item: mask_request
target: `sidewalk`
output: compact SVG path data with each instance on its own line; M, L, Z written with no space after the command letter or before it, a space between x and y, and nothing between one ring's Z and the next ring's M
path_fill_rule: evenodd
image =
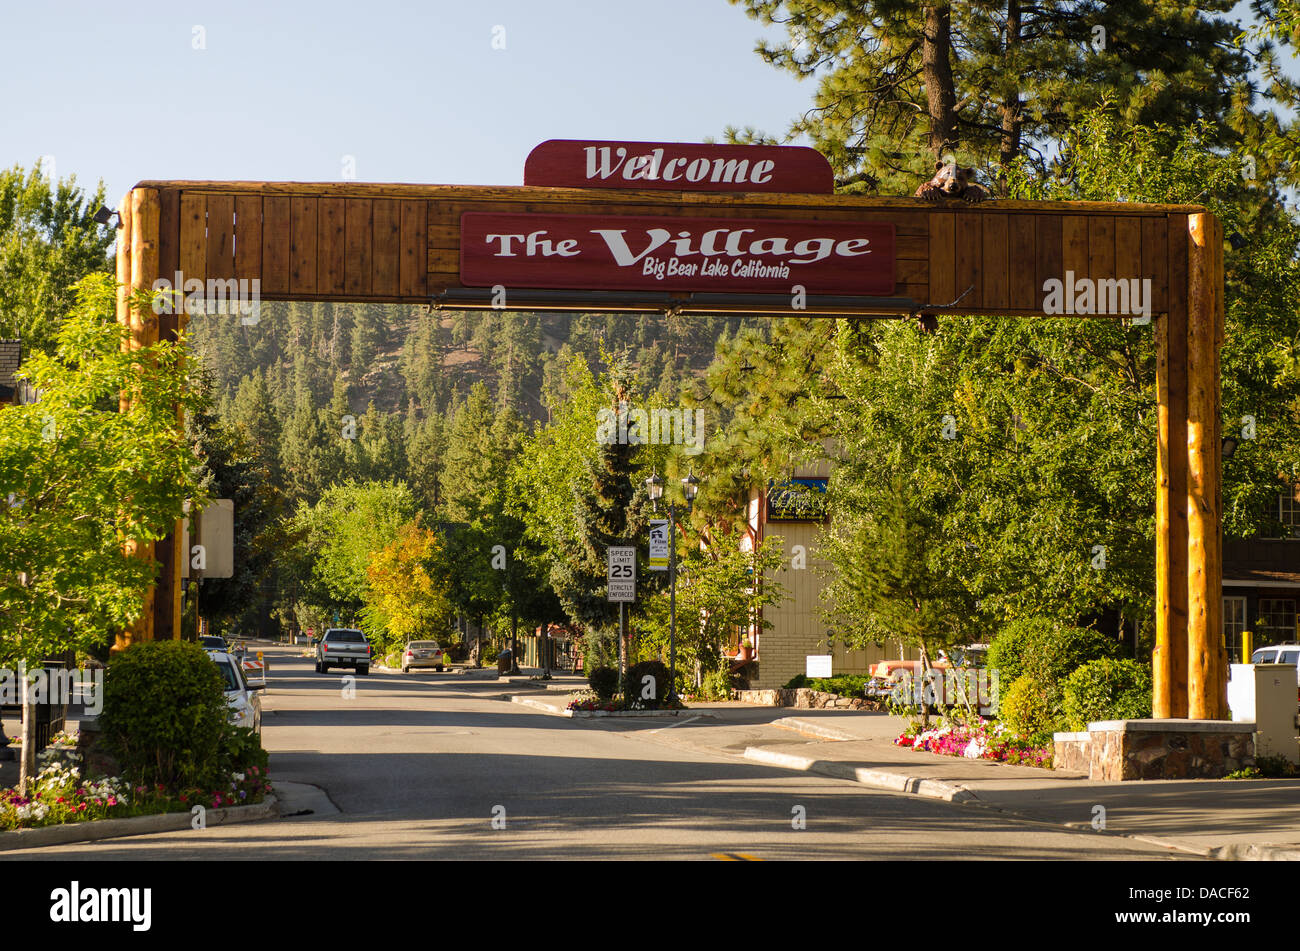
M801 744L762 744L745 749L746 759L858 781L870 786L904 791L1086 830L1104 815L1104 834L1118 834L1214 858L1262 858L1300 860L1300 780L1175 780L1132 782L1093 782L1080 773L1013 766L982 760L943 756L892 745L904 722L887 714L812 710L787 710L788 716L773 721L772 726L803 730L808 741ZM825 733L828 727L847 740L814 739L810 732Z

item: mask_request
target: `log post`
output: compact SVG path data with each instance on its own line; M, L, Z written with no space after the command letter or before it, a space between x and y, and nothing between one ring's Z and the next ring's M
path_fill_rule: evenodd
M1188 716L1193 719L1223 719L1227 716L1225 659L1222 638L1221 446L1219 348L1223 335L1222 225L1209 213L1188 215L1188 263L1187 286L1188 316L1187 353L1188 399L1187 429L1188 607Z
M130 351L152 346L158 339L158 318L151 308L132 308L129 295L140 289L151 289L158 274L159 197L156 189L134 188L123 200L121 207L123 227L118 236L117 263L118 296L117 301L117 321L129 329L131 335L123 344ZM118 636L114 650L123 650L133 642L153 640L157 588L151 587L146 594L141 615L127 630ZM150 561L154 560L155 548L153 541L130 540L126 544L127 553ZM131 394L123 394L120 408L129 410Z
M1170 291L1168 313L1155 318L1158 419L1156 517L1156 641L1153 656L1153 715L1158 718L1181 718L1187 716L1187 598L1188 594L1187 545L1187 304L1181 293ZM1187 264L1187 215L1170 215L1169 220L1169 287L1174 290L1183 286Z

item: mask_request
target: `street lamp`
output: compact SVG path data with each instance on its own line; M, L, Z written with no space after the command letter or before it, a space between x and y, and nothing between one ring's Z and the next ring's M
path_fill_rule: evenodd
M668 507L670 531L669 548L670 618L670 662L669 695L667 699L671 703L676 701L675 682L675 597L676 575L675 536L676 508L674 503L669 500ZM662 497L665 483L663 479L652 472L652 476L646 480L648 495L656 512L658 500ZM687 512L691 511L699 486L699 481L692 473L681 480L687 505Z

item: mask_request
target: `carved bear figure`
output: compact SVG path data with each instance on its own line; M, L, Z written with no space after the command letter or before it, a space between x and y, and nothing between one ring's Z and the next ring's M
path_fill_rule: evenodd
M921 197L933 201L944 199L960 199L970 202L980 202L989 196L987 190L974 181L974 169L961 167L954 163L936 162L936 170L932 179L918 187L914 197Z

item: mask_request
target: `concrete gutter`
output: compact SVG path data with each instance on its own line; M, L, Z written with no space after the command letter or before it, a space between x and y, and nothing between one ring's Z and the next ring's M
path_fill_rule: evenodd
M979 801L974 793L964 786L886 771L855 767L851 764L827 760L820 760L758 747L747 747L744 758L774 766L816 773L834 778L847 780L890 791L910 793L950 802L962 803Z
M817 721L792 717L787 717L772 721L770 725L778 728L785 729L831 741L849 741L862 739L861 736L847 732Z
M0 833L0 852L157 833L187 830L191 829L192 815L188 811L115 819L93 820ZM220 809L206 809L205 822L207 827L235 824L277 818L280 806L275 796L268 796L263 803Z

